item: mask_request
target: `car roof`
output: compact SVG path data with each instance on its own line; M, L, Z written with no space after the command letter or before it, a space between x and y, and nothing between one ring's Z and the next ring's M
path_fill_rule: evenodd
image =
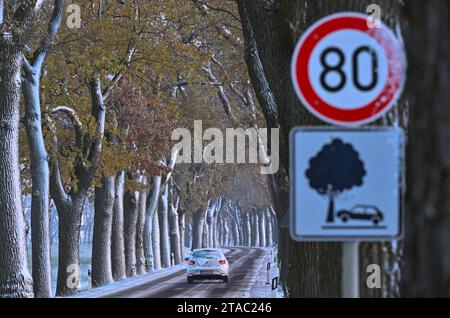
M195 249L191 252L204 251L218 252L222 252L223 251L219 248L198 248L200 249Z

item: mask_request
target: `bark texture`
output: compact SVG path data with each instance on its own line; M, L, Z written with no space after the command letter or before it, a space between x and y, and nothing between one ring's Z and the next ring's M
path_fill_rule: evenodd
M407 151L407 178L405 251L402 296L409 297L450 297L450 250L447 245L450 240L450 202L448 194L450 190L450 156L448 142L450 135L450 110L449 106L450 94L449 86L450 80L450 38L448 34L450 27L450 2L437 0L425 1L405 1L405 12L409 23L405 38L409 56L408 90L411 109L410 113L409 144Z
M151 190L149 190L149 194L147 197L146 215L145 226L145 253L147 268L150 270L154 268L154 258L152 234L153 226L154 215L156 214L158 203L160 191L161 181L161 176L154 176L153 179L153 186Z
M23 61L21 51L16 47L1 40L0 45L0 89L0 183L0 236L0 250L2 254L0 258L0 297L33 297L32 279L28 269L26 244L25 223L22 207L20 182L19 161L19 118L21 87L21 69Z
M80 281L79 244L81 221L81 217L86 198L86 193L78 193L80 194L71 198L69 203L56 203L58 212L59 222L58 269L58 273L56 295L67 295L74 294L78 289Z
M125 182L125 173L122 171L116 175L115 192L113 212L111 247L112 274L114 280L118 281L126 277L124 237L124 204Z
M195 249L202 248L203 242L203 234L205 219L206 209L200 209L194 213L192 217L192 249Z
M158 213L154 213L153 217L152 228L152 239L153 261L153 267L156 271L157 270L161 268L161 263L160 242L160 233L159 220Z
M126 191L125 197L124 220L124 228L125 250L126 274L127 278L136 275L136 227L138 215L138 211L139 191Z
M146 263L144 251L145 218L146 212L146 206L148 189L144 188L139 194L138 213L136 228L136 268L137 274L141 275L146 272ZM145 188L148 183L146 177L143 177L142 184Z
M171 266L170 247L170 239L168 217L168 184L166 184L163 189L163 191L160 197L158 210L159 224L160 235L161 257L161 266L164 268Z
M113 282L112 268L111 263L111 237L113 212L115 195L115 177L113 176L102 177L102 186L95 189L95 209L93 237L92 256L92 287L97 287L109 284Z

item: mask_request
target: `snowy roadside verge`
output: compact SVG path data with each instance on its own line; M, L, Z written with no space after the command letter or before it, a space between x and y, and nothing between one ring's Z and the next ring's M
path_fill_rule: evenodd
M114 282L108 285L78 292L76 295L69 296L69 298L87 298L100 297L103 295L107 295L113 292L123 290L131 287L162 278L166 277L178 272L184 271L186 267L184 263L178 265L163 269L158 270L154 270L148 273L141 275L136 275L132 277L124 279L120 281Z
M259 259L257 265L257 270L254 277L252 279L249 287L249 291L246 297L251 298L271 298L271 285L266 284L267 280L267 265L269 258L271 248L262 248L265 252L264 256Z

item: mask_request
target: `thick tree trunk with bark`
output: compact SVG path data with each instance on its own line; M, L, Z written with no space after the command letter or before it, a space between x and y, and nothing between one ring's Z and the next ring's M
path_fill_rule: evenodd
M54 200L58 211L59 225L58 268L58 273L56 293L57 296L64 296L74 294L78 289L81 277L79 255L79 248L80 230L82 218L82 213L85 202L87 199L87 194L84 192L70 198L70 202L62 202L59 200Z
M268 207L264 212L265 212L265 216L266 234L266 245L267 247L271 247L273 244L273 235L272 220L272 216Z
M125 195L124 216L124 230L125 250L126 272L126 276L130 277L136 274L136 227L138 215L139 191L126 191Z
M218 215L219 209L216 209L213 220L212 229L212 241L213 247L217 248L219 246L218 237L218 232L219 234L218 227Z
M51 277L50 236L50 230L49 226L50 222L49 208L50 200L50 174L48 156L45 146L42 130L40 95L40 86L41 66L39 66L34 74L28 74L23 80L22 86L24 95L25 113L25 126L30 154L30 172L32 180L31 221L32 249L32 271L34 286L34 293L36 298L47 298L52 296Z
M199 209L193 214L192 219L192 249L195 249L202 248L203 244L203 234L205 221L205 217L207 209Z
M227 223L226 220L223 220L223 246L229 246L229 228Z
M160 233L161 255L161 266L164 268L171 266L170 247L170 239L168 219L168 184L167 182L163 189L163 191L160 197L158 210Z
M202 240L202 248L208 248L209 246L209 227L207 223L206 216L205 214L205 219L203 223Z
M140 191L139 196L138 211L138 215L136 227L136 270L137 274L141 275L146 272L146 261L144 251L144 245L145 225L146 207L148 190L144 188ZM142 185L145 187L147 184L147 178L143 177L142 181Z
M255 247L259 246L259 221L258 212L257 210L253 210L250 215L251 216L252 230L251 228L252 235L252 239L251 246Z
M161 268L161 263L160 242L160 233L159 220L158 213L154 213L153 217L152 228L152 240L153 262L153 267L156 271L157 270Z
M430 0L432 1L405 1L405 10L408 21L408 30L405 38L409 56L409 69L408 80L411 109L410 115L409 144L407 151L407 180L405 245L402 296L409 297L450 297L450 250L447 245L450 240L450 160L448 143L450 128L450 109L449 105L450 95L450 39L448 30L450 29L450 1Z
M233 241L233 245L235 246L239 246L242 244L240 243L239 230L238 223L234 220L232 221Z
M259 246L261 247L265 247L266 245L266 225L265 212L265 208L263 208L258 211L259 227Z
M251 229L251 225L250 216L249 212L244 212L243 215L244 233L244 245L247 246L251 246L251 236L252 234Z
M153 186L148 196L147 197L147 201L145 227L145 247L146 265L149 271L154 268L153 244L152 235L154 215L156 214L158 204L161 182L161 176L154 176L153 179Z
M173 196L172 189L171 189L169 197L169 226L171 253L173 256L174 265L180 264L182 262L182 258L180 242L179 221L179 216L177 212L179 203L179 198L175 199Z
M185 251L185 211L180 208L178 208L178 218L179 228L180 246L180 250L181 258L184 259Z
M126 277L124 237L124 204L125 182L125 173L122 171L116 175L114 205L113 212L112 231L111 246L112 272L114 280L118 281Z
M21 88L21 69L23 61L21 51L7 41L4 35L4 39L0 39L0 146L0 251L1 255L0 260L0 297L33 297L32 279L28 269L25 229L25 222L22 208L19 163L19 119Z
M222 219L220 215L219 215L217 219L217 243L218 247L222 247Z
M211 209L209 209L206 216L206 220L207 236L208 234L207 241L207 247L214 247L214 216L215 208Z
M270 186L275 209L280 220L288 210L288 192L283 190L289 188L285 181L288 174L288 135L292 127L299 125L322 125L320 121L314 118L299 101L292 86L290 75L291 58L296 43L305 30L320 18L341 11L351 11L366 12L371 0L346 0L258 1L237 0L246 42L246 59L251 79L269 127L281 127L280 142L280 157L282 166L277 174L270 177ZM286 293L289 297L326 296L336 297L341 295L341 252L340 245L336 243L298 243L291 240L288 229L283 229L280 238L281 266L281 279ZM383 271L383 277L394 295L399 283L397 273L399 267L397 263L385 263L385 258L395 259L402 252L389 243L366 243L362 248L363 253L361 268L365 268L368 261L365 256L366 246L379 251L380 257L374 262L388 266L388 270ZM388 0L376 3L382 8L382 21L395 30L400 31L400 1ZM387 125L395 122L404 127L408 107L401 100L398 107L385 116L382 122Z
M113 176L102 177L102 186L95 189L95 210L93 235L92 258L92 286L97 287L109 284L113 281L111 261L111 241L112 221L114 205L115 191L115 177Z
M185 247L192 248L193 244L192 234L193 232L193 216L191 215L186 223L185 240Z

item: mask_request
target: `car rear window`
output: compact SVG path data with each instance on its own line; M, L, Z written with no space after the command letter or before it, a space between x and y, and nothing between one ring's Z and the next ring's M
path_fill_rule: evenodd
M210 259L215 258L219 258L221 257L219 253L216 251L209 251L205 250L203 251L197 251L193 253L193 257L196 258L206 258Z

